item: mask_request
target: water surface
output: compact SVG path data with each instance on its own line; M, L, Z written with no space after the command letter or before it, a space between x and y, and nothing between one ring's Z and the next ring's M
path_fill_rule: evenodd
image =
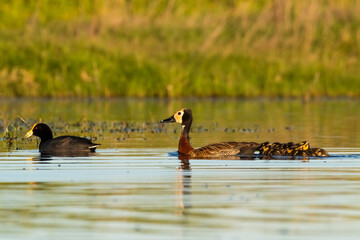
M2 138L0 145L0 239L228 239L357 239L360 234L360 151L359 101L321 101L304 103L299 101L187 100L176 100L168 103L160 100L120 100L79 101L31 100L2 100L0 107ZM158 121L168 117L181 107L193 108L194 119L191 142L195 147L219 141L297 141L308 140L312 145L325 148L332 156L328 158L290 160L286 159L268 160L257 159L233 160L200 160L180 161L175 153L180 130L178 125L160 125ZM76 135L92 138L101 144L95 156L74 158L58 157L43 159L38 155L36 137L29 140L21 138L29 129L15 118L19 115L31 123L41 120L53 126L56 135L72 133ZM6 126L14 137L11 141L5 135Z

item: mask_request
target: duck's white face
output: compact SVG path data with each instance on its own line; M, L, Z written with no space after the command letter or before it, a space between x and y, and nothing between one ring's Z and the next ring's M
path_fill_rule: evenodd
M184 113L184 109L182 109L178 111L174 114L174 117L177 123L178 123L182 124L182 120Z

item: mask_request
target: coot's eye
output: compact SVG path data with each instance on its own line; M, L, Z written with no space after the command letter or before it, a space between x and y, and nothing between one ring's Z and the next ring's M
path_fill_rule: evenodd
M178 115L181 115L183 113L179 112L178 111Z

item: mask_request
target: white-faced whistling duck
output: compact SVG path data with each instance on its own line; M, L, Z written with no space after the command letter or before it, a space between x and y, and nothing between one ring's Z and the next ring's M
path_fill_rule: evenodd
M182 125L182 130L179 142L178 149L179 154L185 156L193 158L207 158L220 157L240 155L253 155L255 151L257 151L260 145L254 142L223 142L212 144L196 149L191 146L189 139L189 133L193 118L191 109L185 108L178 111L170 117L161 121L161 123L169 123L176 122Z

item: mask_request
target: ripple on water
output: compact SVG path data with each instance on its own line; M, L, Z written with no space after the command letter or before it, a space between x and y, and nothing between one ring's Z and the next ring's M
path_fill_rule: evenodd
M143 149L100 149L95 156L74 158L55 157L42 162L37 151L17 151L0 154L0 204L1 222L0 233L6 238L42 239L87 238L118 239L119 235L126 238L167 239L170 233L173 239L191 238L238 239L246 238L275 239L291 237L295 239L320 237L335 238L342 236L358 236L357 226L360 222L360 149L336 149L332 157L306 160L192 160L183 163L177 158L172 149L162 148Z

